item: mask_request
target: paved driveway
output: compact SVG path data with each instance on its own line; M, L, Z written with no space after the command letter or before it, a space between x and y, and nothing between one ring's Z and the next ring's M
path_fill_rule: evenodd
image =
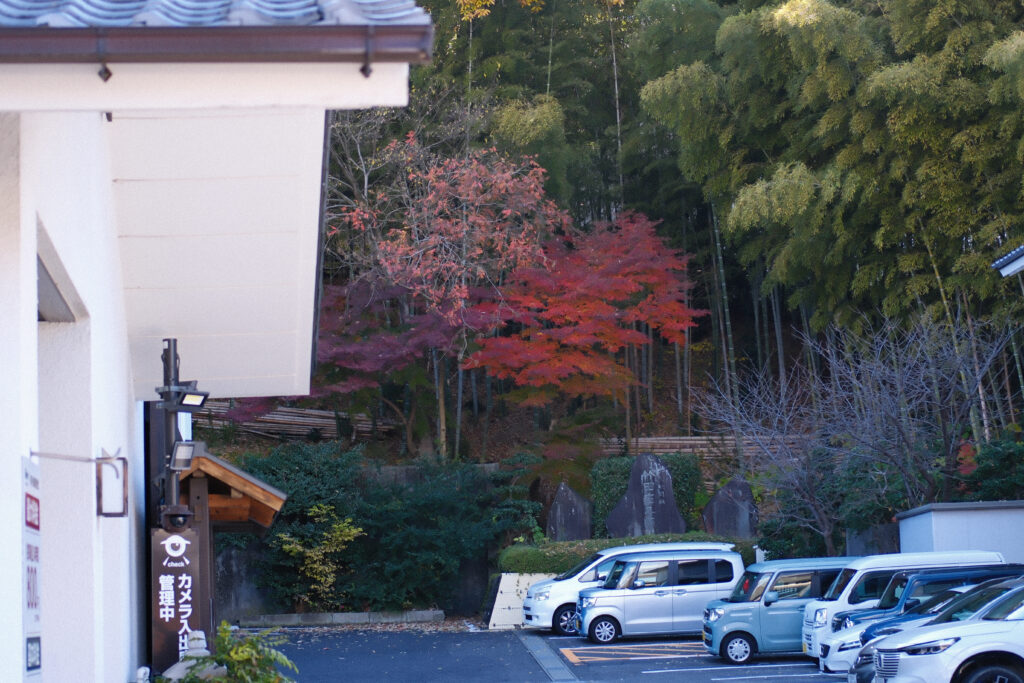
M558 637L531 631L438 632L341 630L328 628L285 630L289 642L280 648L297 664L300 673L293 677L300 683L400 681L414 683L470 681L540 683L551 681L621 681L709 683L748 681L754 682L845 683L845 674L820 674L810 659L798 656L760 659L747 666L733 666L706 654L698 639L652 639L620 641L613 645L596 646L576 637Z
M541 666L515 633L506 631L485 632L356 631L324 628L320 629L290 629L283 632L290 641L279 648L299 667L299 674L291 676L301 683L314 683L395 681L423 683L435 681L483 681L506 682L541 681L549 680Z

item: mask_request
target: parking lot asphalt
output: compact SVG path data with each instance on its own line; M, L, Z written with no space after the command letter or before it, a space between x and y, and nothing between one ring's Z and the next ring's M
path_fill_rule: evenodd
M845 681L844 674L822 674L810 659L800 656L761 658L746 666L734 666L707 654L697 638L634 639L598 646L576 637L559 637L538 631L421 632L413 631L387 632L324 628L284 630L288 642L279 648L298 665L299 674L289 674L300 683L326 683L340 681L407 681L416 683L470 681L541 683L548 681L622 681L712 683L740 681L826 683Z

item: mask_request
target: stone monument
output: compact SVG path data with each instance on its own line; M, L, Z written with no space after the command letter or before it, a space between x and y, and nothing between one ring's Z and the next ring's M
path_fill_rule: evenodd
M588 539L592 537L592 504L569 487L564 481L559 485L547 517L546 533L549 540L562 541Z
M634 461L626 494L608 516L606 525L611 537L629 537L659 533L684 533L687 525L678 510L674 497L671 474L660 458L651 454L639 454Z
M705 507L702 515L706 530L710 533L740 539L754 539L757 532L758 512L749 483L742 479L732 479L715 493Z

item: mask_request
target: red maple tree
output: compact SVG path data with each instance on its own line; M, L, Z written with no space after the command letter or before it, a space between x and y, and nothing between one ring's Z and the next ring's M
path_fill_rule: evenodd
M378 195L373 206L358 206L341 211L341 220L356 232L367 235L372 242L374 267L381 270L383 279L408 290L416 299L457 325L468 326L473 291L482 288L495 289L505 273L542 258L541 242L551 234L569 229L569 217L544 195L544 170L529 158L518 162L500 156L495 150L477 150L463 157L424 161L428 154L411 133L404 141L392 143L387 152L408 168L406 175L385 194Z
M504 322L503 334L478 340L480 348L468 358L467 367L485 367L495 376L512 379L517 386L529 388L524 404L541 406L560 393L572 396L614 396L638 382L619 354L626 348L650 343L650 338L636 327L640 322L656 329L665 341L683 343L686 329L695 325L693 318L701 313L684 305L690 284L685 275L688 258L669 249L655 233L655 223L641 214L626 213L612 224L602 224L589 232L576 231L545 245L545 267L530 266L517 269L502 292L502 299L481 305Z

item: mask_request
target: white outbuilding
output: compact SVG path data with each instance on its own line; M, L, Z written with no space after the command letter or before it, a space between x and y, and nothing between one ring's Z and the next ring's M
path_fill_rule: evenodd
M146 470L147 430L144 402L158 400L163 338L177 338L182 376L217 398L308 393L312 365L325 163L325 123L327 110L402 105L407 102L409 65L429 60L432 38L431 18L409 0L192 0L0 0L0 537L9 549L0 555L0 584L7 599L0 627L0 681L131 682L147 658L146 505L154 489Z
M1024 563L1024 546L1020 531L1024 526L1024 501L1020 500L1005 501L937 503L925 505L897 514L895 518L899 525L900 551L905 552L973 550L992 550L1001 552L1008 562Z

